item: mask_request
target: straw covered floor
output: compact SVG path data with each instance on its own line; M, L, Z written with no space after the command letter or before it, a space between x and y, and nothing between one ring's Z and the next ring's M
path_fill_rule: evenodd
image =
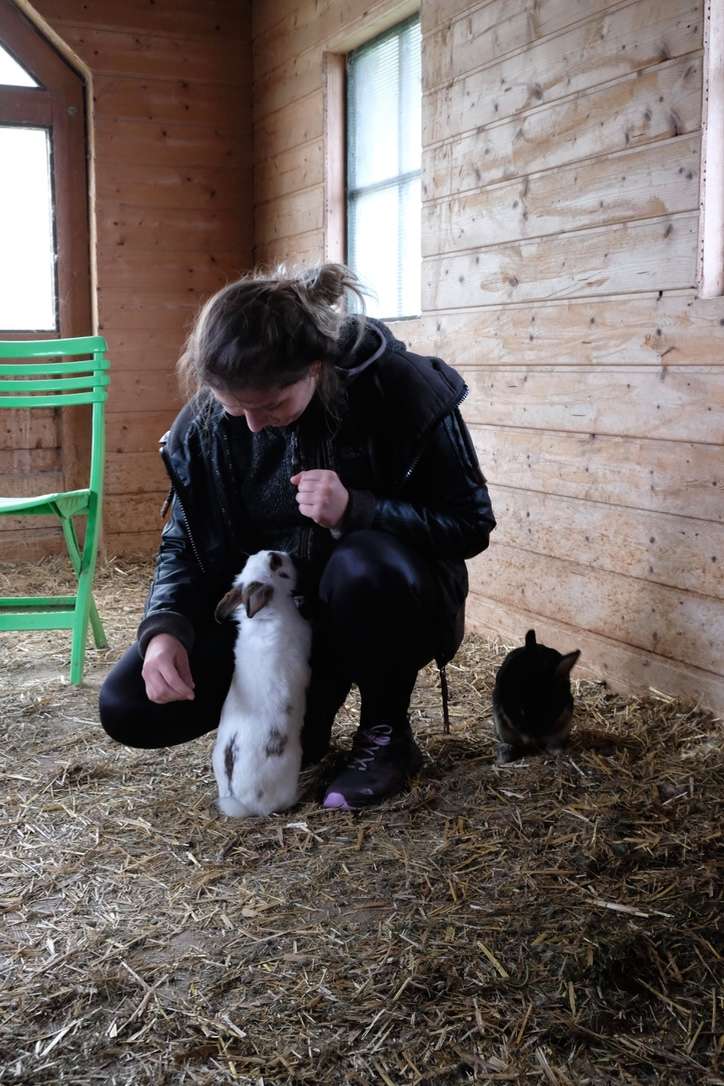
M453 734L443 736L437 673L430 668L420 679L413 701L412 721L429 760L408 794L362 814L325 812L315 795L290 813L243 822L224 819L213 811L212 735L175 750L124 750L107 738L98 724L97 692L104 673L133 636L152 569L115 561L100 570L96 595L112 648L89 652L87 683L77 690L67 685L69 634L0 634L1 793L0 816L0 1081L4 1083L202 1084L391 1086L458 1083L593 1084L677 1083L707 1086L724 1083L719 1066L724 1027L721 981L721 800L724 775L721 726L706 712L659 697L641 701L615 696L602 684L579 680L573 740L564 754L495 767L489 690L506 648L470 636L449 672ZM55 558L27 571L3 567L0 588L61 587L62 567ZM340 749L348 744L357 711L352 697L342 713L335 739Z

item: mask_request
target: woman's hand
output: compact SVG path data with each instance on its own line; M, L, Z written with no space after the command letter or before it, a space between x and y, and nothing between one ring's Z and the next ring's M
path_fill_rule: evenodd
M146 649L142 671L147 696L152 703L163 704L181 700L194 700L194 682L191 674L187 650L177 638L169 634L158 634L150 640Z
M338 527L346 511L349 500L349 494L334 471L322 469L313 469L295 474L290 481L297 489L296 499L301 513L323 527L333 529Z

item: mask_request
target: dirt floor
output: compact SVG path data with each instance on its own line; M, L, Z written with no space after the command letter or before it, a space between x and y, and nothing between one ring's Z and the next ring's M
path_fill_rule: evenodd
M112 647L89 653L85 686L68 686L69 636L62 633L0 634L0 716L3 789L0 801L0 1082L34 1084L246 1084L250 1086L487 1083L720 1085L724 1021L721 960L721 803L724 768L721 724L697 709L660 698L643 702L615 697L601 683L579 682L573 743L564 754L495 767L489 689L505 648L470 637L450 670L453 734L443 736L437 675L426 671L415 692L412 719L429 762L408 794L364 814L326 812L315 797L287 814L240 823L215 815L210 738L159 753L120 749L98 725L97 695L104 673L133 637L151 568L110 561L99 573L97 597ZM51 559L29 573L61 591L62 567ZM352 697L341 716L337 744L347 745L357 711ZM4 566L0 587L18 589L25 574Z

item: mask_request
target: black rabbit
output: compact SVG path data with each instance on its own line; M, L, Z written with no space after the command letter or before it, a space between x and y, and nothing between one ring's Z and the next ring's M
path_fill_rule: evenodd
M528 630L525 639L525 646L512 650L505 658L497 673L493 693L493 714L498 741L496 755L497 765L505 764L531 752L558 750L562 748L570 732L573 709L573 701L570 685L570 672L580 656L580 649L563 656L557 650L536 643L535 630Z

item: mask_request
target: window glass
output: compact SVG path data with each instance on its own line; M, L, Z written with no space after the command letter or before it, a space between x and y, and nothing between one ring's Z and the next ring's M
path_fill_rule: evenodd
M420 313L421 117L421 40L419 20L414 17L348 55L347 122L347 261L373 295L366 304L370 315L391 318Z
M0 160L4 165L0 175L0 329L7 331L53 330L57 327L56 316L55 254L49 135L47 129L0 126Z
M0 84L4 85L28 87L38 87L39 85L21 65L0 45Z

